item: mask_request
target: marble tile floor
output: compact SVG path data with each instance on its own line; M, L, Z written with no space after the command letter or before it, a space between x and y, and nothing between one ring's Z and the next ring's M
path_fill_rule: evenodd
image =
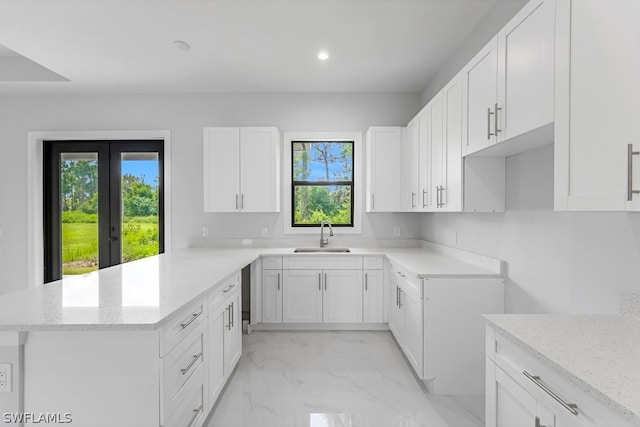
M483 398L476 396L451 397L431 395L413 374L393 338L390 332L351 331L337 332L273 332L259 331L243 337L243 355L234 374L204 427L479 427L483 425Z

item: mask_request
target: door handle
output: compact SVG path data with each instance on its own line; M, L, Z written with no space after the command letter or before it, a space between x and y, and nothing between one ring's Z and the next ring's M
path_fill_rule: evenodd
M324 276L324 288L326 292L327 289L327 273L325 273Z
M494 137L494 133L491 132L491 116L495 114L492 112L490 107L488 107L487 122L487 140L490 140L493 135Z
M321 273L318 273L318 281L319 291L322 291L322 284Z
M238 210L239 208L239 197L237 193L235 196L235 209Z
M499 129L498 124L499 123L498 112L502 110L502 108L498 107L498 103L495 103L495 107L494 124L495 135L497 136L497 134L501 132L501 129Z
M633 197L633 194L640 194L640 190L633 190L633 155L640 155L640 151L633 151L633 144L628 144L627 149L628 159L627 192L627 201L632 201Z
M234 326L234 303L232 303L230 307L231 307L230 314L230 328L232 329Z
M369 290L368 289L368 273L365 273L365 291Z
M426 192L423 188L422 195L422 207L425 208L427 207L426 203L426 199L427 191Z
M281 281L280 273L277 273L277 290L280 291L280 279Z
M411 192L412 198L411 200L412 208L415 208L416 206L416 194L415 192Z

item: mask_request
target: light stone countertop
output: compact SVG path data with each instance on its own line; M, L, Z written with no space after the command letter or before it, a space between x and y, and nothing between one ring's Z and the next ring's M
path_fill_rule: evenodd
M640 427L640 321L632 316L616 315L509 315L485 315L488 325L512 341L539 360L617 413Z
M108 268L89 274L67 277L62 280L0 296L0 331L110 330L156 330L173 314L220 284L225 278L254 261L262 255L293 255L293 248L245 248L241 249L187 248ZM384 248L370 249L352 248L350 255L385 255L409 272L421 277L500 277L499 272L484 269L443 254L424 249L410 248ZM335 253L312 253L295 256L335 256Z

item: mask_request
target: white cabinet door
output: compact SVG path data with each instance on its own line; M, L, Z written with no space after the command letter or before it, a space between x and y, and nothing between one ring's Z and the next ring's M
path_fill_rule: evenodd
M403 154L404 158L403 167L403 171L406 181L406 187L402 196L404 199L404 205L407 211L416 211L418 207L418 187L419 147L420 129L419 120L413 120L407 127L407 134L405 148Z
M496 122L495 118L497 99L498 71L498 43L496 35L463 69L463 87L465 112L463 120L464 154L471 153L486 147L496 142Z
M391 278L391 284L392 292L390 304L391 304L389 315L389 327L401 347L404 345L404 312L401 305L401 290L397 282L397 278L392 275Z
M446 147L444 123L444 104L443 93L441 92L431 101L430 116L430 131L431 159L431 173L430 204L433 210L439 210L442 208L441 197L441 189L445 186L446 166Z
M367 186L365 207L367 212L401 212L400 190L401 186L401 165L402 127L376 127L368 129L366 144L366 182Z
M418 116L418 169L417 173L418 177L417 197L417 211L427 211L432 210L433 206L430 200L431 195L432 169L432 159L431 134L432 130L431 115L434 102L432 101Z
M411 293L401 291L400 296L400 303L401 307L404 312L404 330L403 334L404 340L404 348L405 354L410 362L419 378L423 378L423 307L422 300Z
M322 295L322 270L285 270L283 273L283 323L322 323L323 306Z
M556 210L609 211L640 210L640 194L633 194L633 201L628 203L628 144L633 144L633 151L640 152L640 121L637 116L640 109L640 27L640 2L627 0L581 0L570 2L558 2L558 28L563 37L560 41L569 40L565 45L560 44L558 57L569 58L557 71L556 101L555 182ZM633 165L633 190L640 190L640 155L631 156Z
M282 323L282 271L278 270L263 270L262 275L262 323Z
M323 319L324 323L362 323L362 307L363 303L362 294L362 270L325 270L323 273L324 293L323 298Z
M241 154L240 164L241 178L241 184L240 207L243 212L280 212L280 201L279 196L280 192L279 141L279 134L276 128L266 127L268 128L240 128Z
M463 176L462 167L463 163L462 154L462 119L463 115L462 82L461 75L456 75L443 90L442 94L444 102L445 114L445 140L443 180L440 192L440 200L441 208L447 211L456 212L462 211L463 183Z
M384 321L383 317L384 312L383 305L384 298L383 293L384 270L364 270L363 297L363 323L380 323Z
M214 405L225 383L224 362L224 341L225 329L228 323L225 307L224 306L209 314L209 370L209 409Z
M495 369L495 374L487 377L493 377L492 384L488 384L487 393L492 395L487 397L487 402L492 402L496 407L487 407L487 427L531 427L535 425L537 414L537 406L536 399L527 392L515 381L501 369L489 362L488 369Z
M230 374L241 357L242 347L242 325L241 316L242 310L240 289L239 288L229 300L228 304L225 304L225 311L224 315L228 316L227 326L224 330L224 374L226 378Z
M240 204L240 134L238 128L205 128L204 133L204 211L209 212L239 212Z
M500 31L498 38L500 58L498 81L498 104L504 109L498 113L499 130L498 141L505 140L552 122L554 118L554 81L555 59L555 0L532 0Z

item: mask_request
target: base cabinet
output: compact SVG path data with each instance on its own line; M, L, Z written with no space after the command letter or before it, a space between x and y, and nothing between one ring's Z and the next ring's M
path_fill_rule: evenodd
M419 291L416 292L416 287L405 278L406 274L399 272L394 272L391 276L394 297L393 304L390 310L390 317L389 326L397 341L417 375L422 379L423 369L423 324L422 317L423 313L422 302Z
M263 270L262 275L262 317L264 323L283 323L283 303L282 280L282 270Z
M283 323L321 323L323 314L322 301L322 270L283 270Z
M380 323L384 322L384 270L380 269L379 270L367 269L364 272L363 297L363 323Z

